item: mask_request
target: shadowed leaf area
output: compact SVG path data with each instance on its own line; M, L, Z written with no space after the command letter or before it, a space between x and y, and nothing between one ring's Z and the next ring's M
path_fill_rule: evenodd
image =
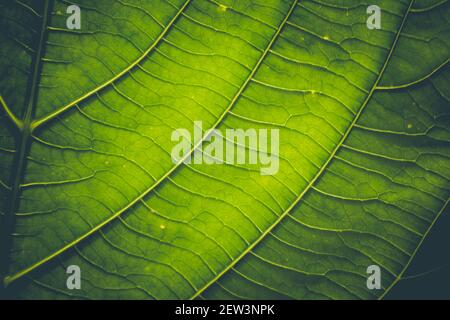
M297 0L187 0L117 1L5 0L0 2L0 247L0 262L6 297L50 299L373 299L382 298L400 279L431 228L446 211L450 190L450 65L449 1L435 0ZM261 175L258 165L224 163L219 165L172 162L172 132L179 127L193 132L196 120L206 129L279 129L279 171L273 175ZM68 290L66 269L73 264L81 268L81 290ZM81 11L81 29L67 28L67 7L76 3ZM381 267L381 289L369 290L366 284L370 264ZM366 24L370 4L381 7L381 29L370 30Z

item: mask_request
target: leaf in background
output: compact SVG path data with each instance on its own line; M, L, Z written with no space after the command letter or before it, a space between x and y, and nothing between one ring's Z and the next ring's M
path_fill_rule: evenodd
M449 32L447 1L345 1L241 1L78 1L82 14L82 30L66 29L68 1L19 1L1 3L0 93L2 97L0 145L2 224L2 268L8 297L33 298L311 298L380 298L398 281L427 233L447 205L450 191ZM257 168L243 165L173 164L170 155L172 130L192 127L201 119L204 128L276 128L280 130L280 171L274 176L262 176ZM367 266L374 264L381 266L383 291L366 289ZM66 289L66 266L79 265L82 271L82 289L73 291ZM373 3L382 7L382 30L368 30L366 8Z

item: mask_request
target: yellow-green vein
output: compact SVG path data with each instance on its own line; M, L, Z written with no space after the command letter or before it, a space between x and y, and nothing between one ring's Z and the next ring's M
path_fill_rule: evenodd
M276 220L270 227L266 230L244 251L222 271L191 297L191 299L194 299L220 278L262 241L298 203L311 188L322 174L333 159L335 155L350 133L357 121L370 100L378 84L381 79L393 53L409 13L414 1L412 0L404 16L387 57L373 86L352 122L347 129L345 133L327 160L305 189L281 215Z
M91 90L78 98L42 117L33 121L31 125L31 129L32 131L53 119L57 117L66 111L72 108L81 102L119 79L139 64L142 60L146 58L150 53L160 42L167 34L175 22L185 9L192 0L187 0L177 13L168 24L163 31L153 43L143 53L126 68L116 75L107 81Z
M25 275L47 262L58 256L67 250L71 248L97 231L105 226L137 203L150 192L158 186L180 166L204 141L208 137L204 136L193 147L185 156L181 159L165 174L161 177L151 186L120 210L116 212L107 219L90 230L69 243L60 249L37 262L26 268L12 275L5 277L4 280L5 285L9 285L12 282ZM292 14L299 0L295 0L292 4L284 19L280 24L273 36L250 73L227 107L211 128L217 128L222 122L226 116L238 100L263 62L285 25L287 21Z

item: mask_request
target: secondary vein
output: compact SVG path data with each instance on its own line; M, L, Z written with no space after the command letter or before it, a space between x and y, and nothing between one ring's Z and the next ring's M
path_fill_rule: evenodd
M119 73L107 81L84 94L78 98L42 117L33 121L31 125L31 129L32 131L48 122L74 107L78 104L101 90L119 79L135 67L142 61L147 57L166 35L169 31L175 22L183 12L188 5L192 0L187 0L177 13L168 24L163 31L147 50L143 52L140 56L127 67Z
M16 116L8 106L1 95L0 96L0 104L6 113L9 118L13 123L16 127L17 129L21 130L23 126L22 120L18 119Z
M412 0L404 16L400 26L387 57L383 65L379 75L366 98L352 122L330 156L315 176L304 190L294 201L277 219L270 227L255 240L255 242L244 251L221 272L191 297L191 299L194 299L220 278L243 258L271 232L283 219L301 200L304 196L313 186L318 179L323 173L335 156L337 152L348 136L365 108L370 100L377 86L381 79L395 49L397 43L414 1Z
M10 251L12 240L11 235L15 222L14 215L19 204L20 189L20 185L24 172L26 164L26 158L29 148L29 142L31 135L31 123L38 96L38 84L40 80L40 76L42 65L42 58L45 52L45 44L47 36L46 31L51 9L53 8L53 0L45 0L43 7L43 12L39 37L36 45L37 49L33 58L31 69L32 75L29 79L25 101L25 110L24 117L21 121L20 140L17 142L18 146L18 151L14 160L15 167L12 171L11 182L11 189L8 206L5 212L1 235L0 261L1 261L0 273L2 277L8 273L10 257Z
M67 250L73 247L80 242L96 232L118 217L123 213L132 207L163 182L168 177L200 146L201 146L207 137L203 136L186 155L165 174L161 177L151 186L120 210L116 212L107 219L90 230L69 243L55 252L26 268L12 275L5 277L4 282L8 285L12 282L25 275L47 262L58 256ZM212 128L216 128L220 125L241 96L243 92L250 82L263 62L295 8L299 0L295 0L292 5L288 13L276 31L271 40L268 44L250 73L233 98L228 106L214 124Z

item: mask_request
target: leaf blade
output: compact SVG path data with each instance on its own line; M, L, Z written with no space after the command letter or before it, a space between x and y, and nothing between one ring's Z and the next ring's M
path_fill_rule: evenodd
M384 95L384 71L389 63L390 75L397 62L388 63L397 41L406 16L400 14L411 2L392 3L387 19L388 31L370 40L353 20L365 8L360 5L344 8L329 3L299 2L282 2L250 12L245 8L197 1L182 14L171 32L142 65L102 93L97 93L62 117L57 117L34 135L27 176L21 185L24 193L16 234L37 233L36 239L46 247L33 254L35 258L53 250L59 242L68 251L50 255L45 267L31 273L30 296L70 295L63 286L64 266L74 263L88 271L87 288L78 297L126 297L155 298L218 297L231 296L240 297L340 298L375 297L361 289L364 272L343 262L349 251L355 264L370 261L381 264L386 272L396 275L411 247L421 234L425 220L403 223L381 215L378 207L363 208L366 216L351 210L355 225L371 220L368 230L332 228L322 216L298 218L298 210L314 215L314 210L326 211L334 205L340 216L339 202L364 203L378 200L373 191L383 184L394 192L416 194L423 204L434 205L423 219L433 218L435 204L446 197L446 172L441 166L446 164L446 130L445 113L430 131L404 134L389 119L385 125L371 121L381 99L388 109L394 96L406 99L404 93ZM285 142L282 146L281 175L265 178L258 176L253 168L238 166L215 167L182 165L176 170L167 166L168 133L177 126L190 125L199 117L218 129L264 127L280 128ZM408 166L387 165L381 168L372 157L361 163L363 157L385 154L362 143L365 131L374 146L390 145L415 153L425 140L442 156L433 168L425 161L430 174L442 173L424 178L437 183L433 185L412 183L407 193L391 175L394 169L412 171ZM208 63L210 58L220 59L214 51L203 52L215 39L215 50L222 50L230 40L241 49L242 56L221 53L234 68L221 69ZM315 236L311 226L327 234L326 240L335 239L336 257L302 242ZM442 66L408 86L408 93L421 97L415 87L444 80L446 62ZM20 270L32 260L23 256L32 246L28 240L15 237L20 251L13 253L13 270ZM323 266L311 269L298 267L318 253L318 264L327 265L329 260L344 266L343 270L322 274ZM179 108L192 87L191 102L202 96L208 108ZM380 246L371 255L356 242L357 237ZM399 240L388 234L377 235L370 228L376 226L399 233ZM280 283L297 283L300 287L287 292L279 287ZM285 250L290 262L274 255L274 250ZM359 56L360 48L370 48L370 58ZM364 186L357 194L350 181L355 181ZM343 181L348 181L348 190L334 190ZM407 161L393 152L385 159ZM387 204L395 197L387 192L381 199ZM267 22L269 16L281 23L278 28ZM53 230L38 228L41 221L46 221ZM389 134L408 137L401 144ZM202 32L211 32L214 36L195 39ZM32 202L37 196L43 199L43 206ZM65 160L70 163L71 171L63 171ZM139 89L139 85L154 92L150 95ZM238 34L229 21L241 26ZM184 120L178 124L174 117L177 113ZM374 181L363 181L363 173ZM285 225L296 232L288 234ZM138 122L129 117L138 114ZM292 224L294 214L298 225ZM319 245L329 245L324 239ZM336 14L347 11L346 16Z

